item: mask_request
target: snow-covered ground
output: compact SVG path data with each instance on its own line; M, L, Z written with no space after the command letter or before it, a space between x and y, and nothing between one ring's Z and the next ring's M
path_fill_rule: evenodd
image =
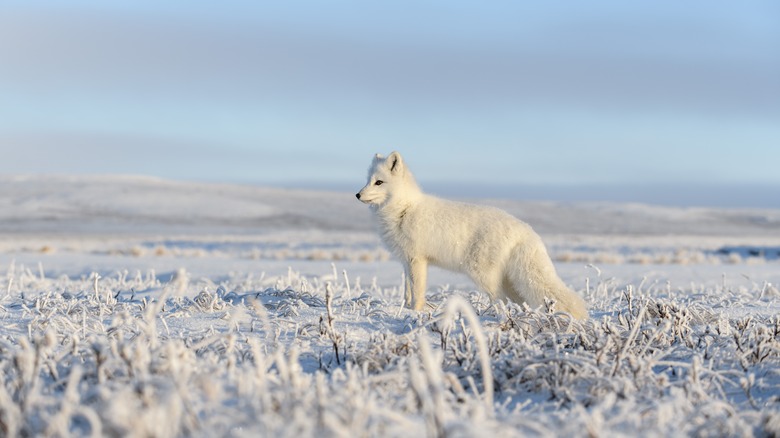
M673 208L630 204L526 202L485 199L530 223L543 236L562 278L589 301L591 320L579 324L550 309L524 309L514 304L492 303L463 276L433 269L429 279L429 308L422 314L402 308L401 270L373 233L368 210L353 194L183 182L137 177L5 177L0 177L0 366L0 435L267 436L450 436L577 436L780 435L780 211Z

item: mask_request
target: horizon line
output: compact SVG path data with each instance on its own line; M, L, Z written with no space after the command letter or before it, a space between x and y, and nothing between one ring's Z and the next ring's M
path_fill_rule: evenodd
M598 202L635 203L677 207L780 209L780 184L753 182L598 182L529 183L519 182L508 183L477 181L422 179L419 184L423 190L434 195L464 199L516 200L562 202ZM362 178L353 182L346 180L241 180L209 176L189 178L164 176L140 173L22 173L18 174L0 174L0 177L125 177L151 178L174 181L273 187L287 189L357 192L365 183Z

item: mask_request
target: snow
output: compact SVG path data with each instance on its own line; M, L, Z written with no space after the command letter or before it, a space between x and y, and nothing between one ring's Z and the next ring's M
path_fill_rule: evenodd
M775 436L780 434L780 264L772 251L780 246L780 210L727 210L619 204L586 204L484 200L526 220L543 235L561 277L591 305L589 322L577 323L551 309L525 309L514 304L492 303L463 276L433 268L429 277L428 310L419 313L402 308L402 270L373 234L368 210L348 193L182 182L127 176L0 176L0 365L4 378L0 391L0 430L2 435L257 436L410 436L431 435L486 436L655 436L698 435Z

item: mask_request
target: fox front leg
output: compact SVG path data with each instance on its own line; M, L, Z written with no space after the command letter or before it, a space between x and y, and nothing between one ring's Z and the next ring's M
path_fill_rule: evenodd
M412 292L411 269L409 263L404 263L405 284L404 285L404 306L408 308L413 308Z
M414 258L405 264L406 276L405 301L406 306L418 311L423 310L426 301L425 296L427 281L427 260Z

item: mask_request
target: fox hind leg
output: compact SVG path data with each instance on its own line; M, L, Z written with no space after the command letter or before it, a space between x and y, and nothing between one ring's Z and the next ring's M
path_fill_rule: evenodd
M404 306L410 309L414 307L414 293L413 295L414 284L411 263L408 261L403 263L404 271Z

